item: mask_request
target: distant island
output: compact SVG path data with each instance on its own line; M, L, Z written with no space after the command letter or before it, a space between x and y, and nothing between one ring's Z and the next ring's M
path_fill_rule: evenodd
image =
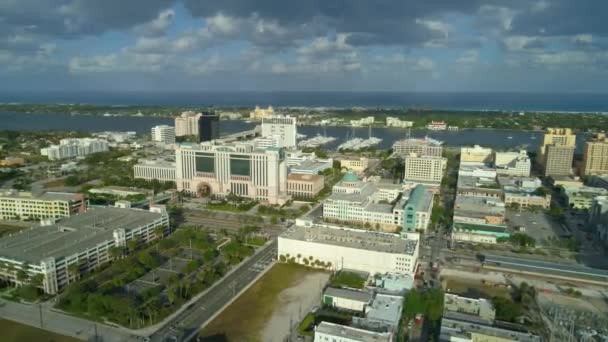
M385 127L388 117L411 122L411 129L425 129L430 122L443 122L447 125L459 129L476 128L526 130L541 130L546 127L556 126L561 127L569 127L578 132L595 132L608 130L608 115L596 112L580 113L567 112L511 111L449 110L437 110L425 108L366 108L362 107L344 108L314 107L278 107L277 112L298 117L298 123L305 125L351 126L351 120L358 120L374 116L374 122L362 126ZM197 111L208 110L208 107L185 106L166 106L134 105L122 106L79 104L8 104L0 104L0 112L58 114L104 116L137 116L174 117L185 111ZM253 107L225 107L212 107L225 119L250 121L249 114Z

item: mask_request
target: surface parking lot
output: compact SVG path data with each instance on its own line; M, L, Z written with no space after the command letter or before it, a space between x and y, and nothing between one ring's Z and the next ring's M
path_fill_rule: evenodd
M507 225L514 233L519 232L527 234L536 240L537 245L547 245L549 244L548 240L563 237L569 237L569 232L565 231L559 223L554 221L543 212L536 213L528 211L514 211L508 210L506 214Z

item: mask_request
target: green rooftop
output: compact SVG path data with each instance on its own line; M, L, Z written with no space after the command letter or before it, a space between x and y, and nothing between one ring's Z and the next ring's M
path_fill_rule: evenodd
M358 182L360 181L359 177L355 174L351 172L347 172L343 177L342 181L345 182Z

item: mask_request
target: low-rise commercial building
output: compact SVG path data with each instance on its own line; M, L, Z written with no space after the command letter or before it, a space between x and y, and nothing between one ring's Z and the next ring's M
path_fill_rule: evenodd
M429 224L433 205L433 194L420 184L414 188L403 191L401 185L370 182L363 182L352 173L347 173L332 189L332 194L323 202L323 218L327 221L337 223L365 224L371 228L380 229L386 231L394 231L400 228L409 232L426 230Z
M0 239L0 278L10 283L19 284L23 281L17 275L19 271L24 271L30 279L37 275L42 275L42 287L45 293L56 294L80 276L69 270L73 264L77 266L78 273L87 273L112 260L109 250L115 247L125 248L128 241L135 240L147 242L159 237L158 231L159 227L164 231L169 228L169 218L165 208L161 206L152 206L149 211L108 207L90 209L86 212L66 218L56 223L48 222Z
M565 186L561 188L561 193L569 207L575 209L589 209L593 203L593 199L598 196L604 196L608 195L608 190L603 188L587 187L589 186L575 187Z
M358 327L375 331L388 332L395 334L397 334L403 308L404 297L400 295L396 295L377 293L374 297L372 302L365 309L364 317L353 317L352 325Z
M442 147L443 142L425 136L424 138L412 138L400 140L395 142L392 147L394 153L402 156L406 156L414 153L419 156L424 156L441 157L443 148Z
M442 157L428 156L420 156L414 153L413 153L404 157L404 182L409 183L437 186L441 184L447 165L447 159Z
M376 332L367 330L344 325L336 324L324 321L315 327L314 342L383 342L391 342L395 339L393 333L383 332Z
M89 193L98 194L104 194L121 197L134 196L142 195L146 196L152 194L152 190L134 188L130 187L112 186L105 186L107 187L95 188L89 189Z
M538 192L542 185L540 179L527 177L498 177L498 181L503 189L504 195L504 202L506 206L515 206L524 208L531 207L539 207L545 209L549 209L551 202L551 195L545 191Z
M400 120L399 118L395 117L387 117L386 120L386 126L389 127L396 127L405 128L412 127L413 125L413 121L408 121Z
M85 196L81 194L54 192L47 192L40 195L34 195L29 192L22 192L14 190L10 190L0 192L0 219L18 219L25 220L44 219L64 217L68 217L75 214L84 212L86 209L86 203Z
M478 243L495 244L497 243L498 239L504 238L506 239L510 237L507 227L503 225L479 224L471 223L456 222L453 224L452 235L452 240L454 241Z
M58 160L67 158L80 157L94 153L107 151L109 148L108 143L106 140L91 138L70 138L68 139L61 139L60 144L47 147L40 150L41 155L47 156L49 160Z
M530 158L525 150L522 150L518 152L496 152L495 159L496 173L500 175L514 176L529 177L531 169L532 163Z
M356 120L350 120L350 122L351 126L360 127L360 126L364 126L373 125L375 121L375 117L371 116L367 117Z
M363 313L366 307L371 303L373 296L371 292L364 290L328 287L324 291L322 300L322 304L342 310L356 311L357 312Z
M365 157L357 158L353 158L348 157L344 158L339 158L341 169L354 172L360 175L362 175L369 166L369 159Z
M324 171L333 167L333 163L332 159L316 159L314 160L307 160L297 164L290 167L289 168L290 173L305 174L312 175L316 175Z
M505 203L500 198L469 196L457 195L454 204L454 213L453 218L454 222L472 223L479 224L490 224L492 225L503 224L505 219Z
M23 158L17 157L5 157L4 159L0 160L0 167L10 167L21 166L25 164L25 160Z
M471 322L467 321L447 318L443 318L441 324L441 328L439 340L443 342L478 342L482 341L495 342L539 342L543 340L539 336L528 333L500 328L495 326L482 324L478 322Z
M463 163L467 162L478 163L493 163L493 150L490 148L486 148L476 145L472 147L462 147L460 153L460 162Z
M402 235L349 228L340 226L318 223L303 219L297 219L296 224L278 237L278 254L280 260L290 259L295 262L302 264L309 264L317 261L323 263L324 267L332 270L351 269L367 272L371 274L382 273L400 273L413 275L415 271L419 252L419 235L403 233Z
M457 194L459 195L485 197L491 197L502 198L502 190L496 179L497 175L495 169L486 165L487 164L466 162L461 164L458 172L457 189Z
M163 159L144 159L138 161L138 163L134 165L134 178L138 179L153 180L157 180L163 182L169 181L174 182L176 181L176 163L171 161L167 161Z
M456 313L470 315L485 320L494 321L496 315L496 311L491 301L483 298L472 298L450 293L444 293L444 316L449 315L449 313Z
M295 198L313 198L319 194L324 188L324 176L320 175L290 173L287 178L287 194L291 195Z

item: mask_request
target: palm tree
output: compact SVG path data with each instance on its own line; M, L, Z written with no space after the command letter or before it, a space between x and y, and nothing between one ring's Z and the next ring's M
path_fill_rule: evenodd
M123 248L116 246L109 249L109 253L112 258L113 259L117 259L121 257L123 253Z
M73 263L69 265L68 266L67 270L68 274L68 281L69 283L69 279L74 278L76 281L76 279L80 274L80 268L78 264L79 263Z
M163 226L157 226L154 230L155 237L159 239L162 239L164 237L164 233L165 227Z

